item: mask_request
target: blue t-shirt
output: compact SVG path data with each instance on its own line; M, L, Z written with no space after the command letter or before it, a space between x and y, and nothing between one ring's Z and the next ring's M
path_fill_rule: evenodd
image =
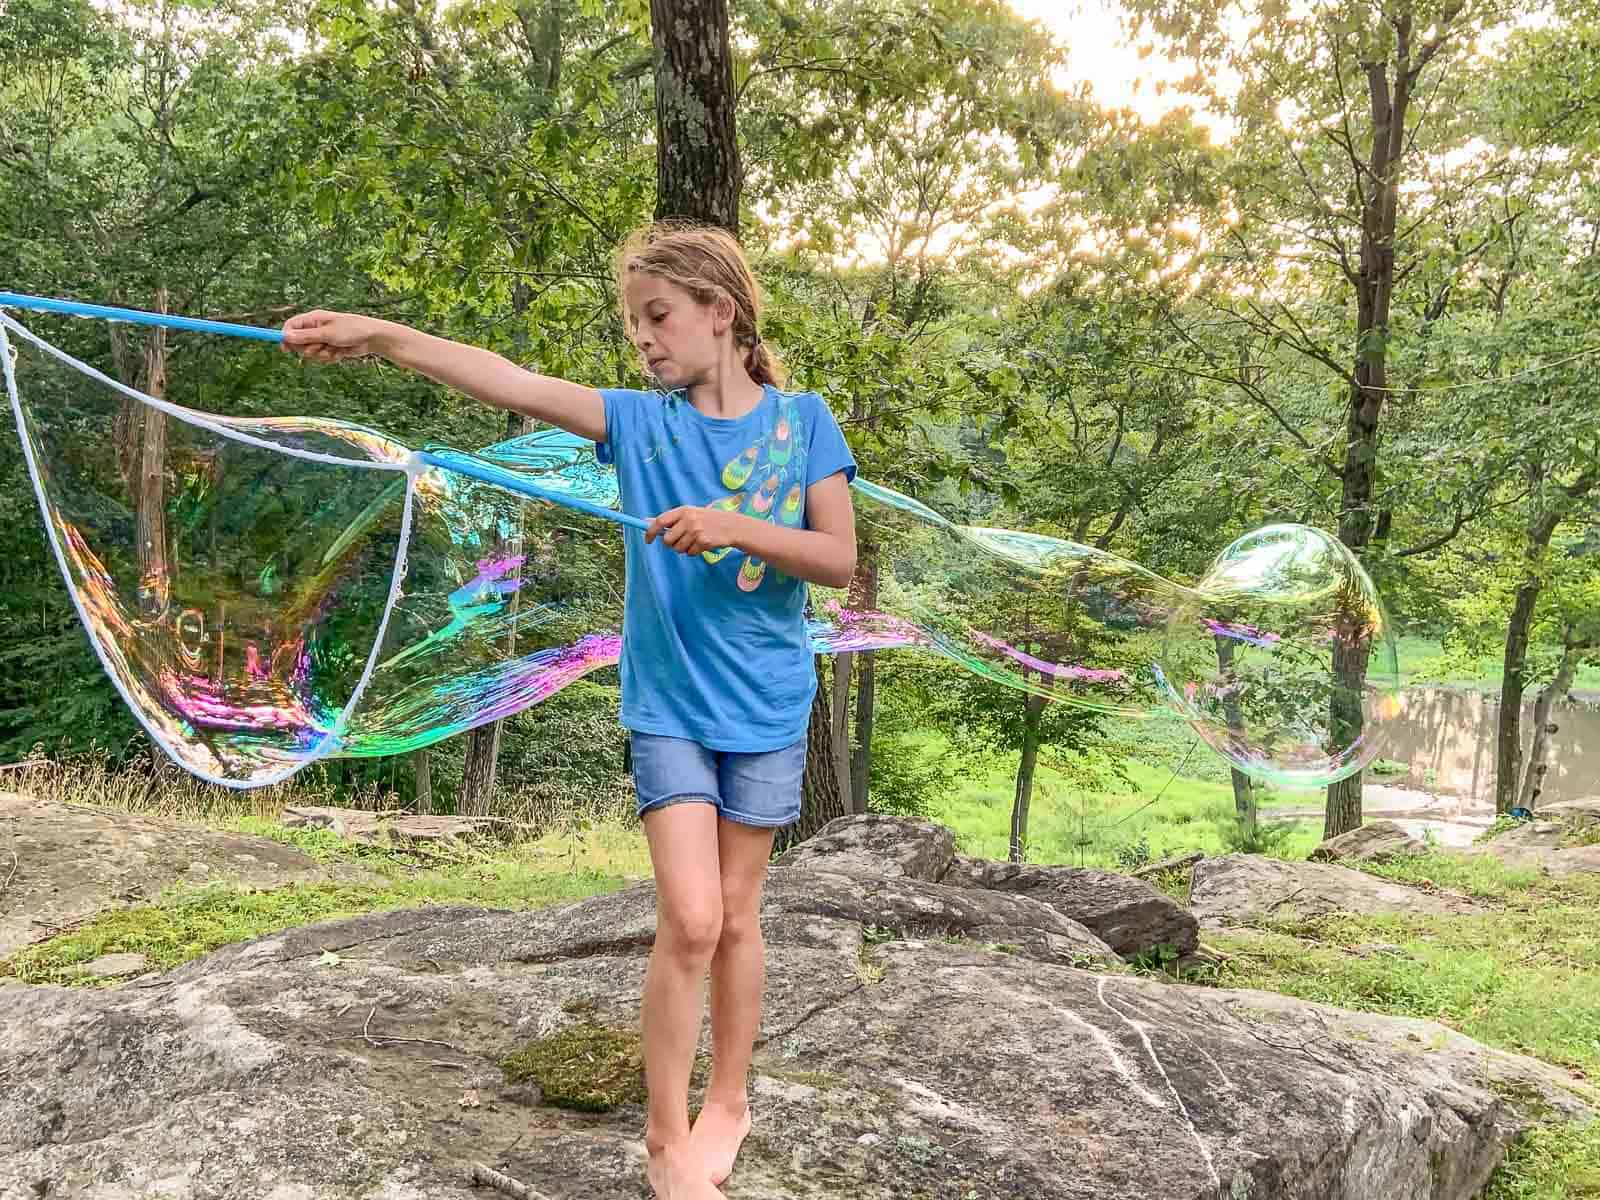
M806 584L731 548L688 557L629 528L625 534L627 568L621 658L622 724L632 731L693 740L715 751L754 753L788 747L805 735L816 681L805 622ZM682 505L717 507L789 526L804 527L806 488L840 471L853 480L856 466L838 424L817 393L789 394L769 385L754 411L735 419L710 418L694 408L683 391L603 390L607 438L596 454L616 467L623 512L647 518Z

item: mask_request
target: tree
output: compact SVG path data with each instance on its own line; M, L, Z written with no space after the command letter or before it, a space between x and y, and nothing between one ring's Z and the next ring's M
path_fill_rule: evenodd
M737 236L743 179L736 130L732 56L726 0L651 0L651 28L655 59L657 185L656 218L688 218L721 225Z
M1230 380L1243 401L1263 406L1325 484L1339 537L1382 578L1390 562L1433 551L1490 510L1492 488L1479 473L1422 481L1401 471L1386 484L1379 470L1380 430L1405 417L1415 389L1401 385L1397 369L1423 374L1431 337L1459 299L1486 249L1493 214L1538 168L1527 144L1485 143L1472 118L1477 40L1506 26L1508 10L1475 0L1326 0L1292 13L1273 0L1251 0L1242 13L1253 32L1247 40L1233 40L1220 1L1133 0L1132 18L1193 52L1202 69L1201 90L1238 123L1222 184L1239 219L1209 247L1216 275L1206 296L1212 315L1233 331L1234 353L1206 350L1203 368ZM1333 652L1330 720L1335 739L1348 742L1363 730L1361 703L1372 646L1341 640ZM1330 837L1361 824L1361 775L1329 787L1325 831ZM1263 369L1318 381L1297 390L1264 382ZM1230 98L1216 82L1224 66L1238 73L1241 86ZM1319 383L1340 393L1336 415L1316 401Z

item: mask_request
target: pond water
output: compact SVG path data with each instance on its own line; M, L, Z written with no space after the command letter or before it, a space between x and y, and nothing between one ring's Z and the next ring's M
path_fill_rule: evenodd
M1493 806L1496 726L1499 708L1498 695L1465 688L1421 687L1401 692L1401 714L1394 724L1384 758L1408 765L1407 775L1367 776L1368 783L1396 786ZM1600 795L1600 696L1580 696L1556 706L1551 717L1557 726L1540 804ZM1531 736L1532 701L1525 706L1523 726L1524 747Z

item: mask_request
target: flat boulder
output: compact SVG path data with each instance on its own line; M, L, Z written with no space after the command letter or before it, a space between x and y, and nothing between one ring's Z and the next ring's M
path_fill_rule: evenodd
M1336 864L1285 861L1256 855L1234 854L1204 859L1194 868L1189 906L1204 928L1277 919L1298 919L1341 913L1361 914L1395 912L1447 915L1479 911L1471 901L1453 894L1402 885Z
M1049 939L1022 937L1006 950L987 945L991 927L1046 930L1041 904L903 879L877 881L791 869L775 871L766 909L769 985L751 1078L754 1130L725 1193L730 1200L959 1200L1168 1200L1372 1200L1380 1196L1467 1200L1482 1188L1514 1137L1536 1119L1592 1116L1567 1073L1424 1022L1346 1012L1270 994L1202 988L1064 965ZM221 950L132 988L7 987L0 1032L0 1195L211 1200L476 1200L474 1164L482 1164L552 1200L636 1200L645 1196L636 1038L651 892L640 888L535 914L438 907L376 914L304 927ZM554 1105L555 1088L508 1075L509 1063L541 1062L594 1112ZM883 921L901 922L901 936L883 937ZM995 902L987 917L960 905Z
M1510 867L1536 870L1555 878L1600 872L1600 845L1575 840L1586 827L1581 816L1574 818L1556 811L1557 819L1541 819L1557 807L1541 811L1540 819L1524 822L1474 846L1472 852L1493 854Z
M280 823L288 828L325 829L348 840L371 844L440 842L463 837L494 835L506 831L505 823L491 818L450 815L387 813L328 806L288 806L281 813Z
M1399 857L1424 853L1426 849L1422 842L1408 833L1392 820L1377 820L1323 841L1308 856L1311 861L1340 863L1359 862L1379 862Z
M264 888L297 883L357 882L372 878L368 873L341 866L328 866L289 846L269 838L149 819L123 812L42 800L16 793L0 793L0 882L10 881L0 891L0 959L108 911L153 900L165 886L179 882L198 884L223 881Z
M847 874L879 876L936 882L944 876L954 856L954 835L943 825L885 814L858 814L835 819L813 836L775 860L777 865L816 869Z
M1127 875L1092 869L996 862L957 855L942 882L1037 900L1086 927L1127 960L1166 946L1181 956L1193 953L1198 943L1198 923L1191 913L1150 884Z

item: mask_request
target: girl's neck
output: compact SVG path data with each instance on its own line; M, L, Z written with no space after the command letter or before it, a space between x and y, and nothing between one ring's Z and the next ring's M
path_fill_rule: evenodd
M686 387L689 404L704 416L720 419L737 419L755 410L764 396L764 387L752 379L742 362L725 360L709 373L709 377Z

